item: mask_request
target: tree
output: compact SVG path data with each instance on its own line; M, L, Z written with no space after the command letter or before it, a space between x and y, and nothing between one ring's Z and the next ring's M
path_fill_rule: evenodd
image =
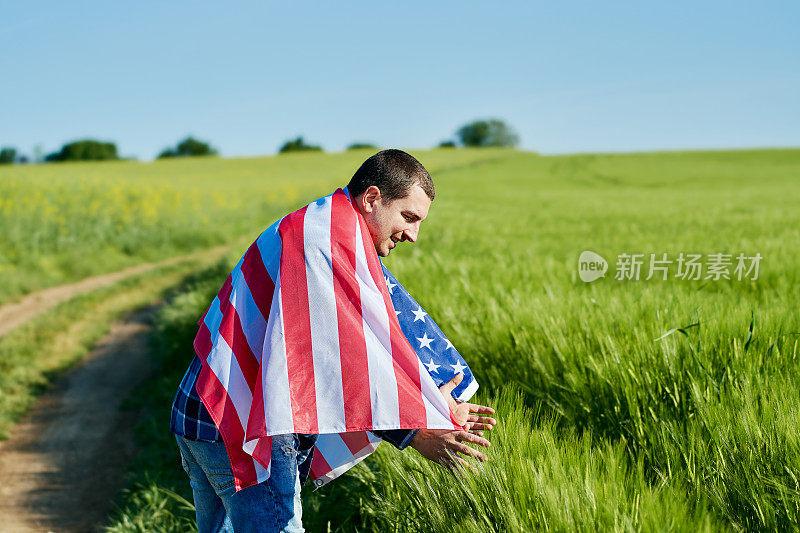
M439 143L438 148L455 148L456 146L455 142L451 140L446 140Z
M162 151L158 156L158 158L182 157L209 156L217 155L217 151L207 143L196 139L191 136L188 136L177 144L175 148L168 148Z
M0 151L0 164L13 164L17 157L17 153L15 148L9 147L3 147Z
M487 147L491 146L510 147L516 146L519 141L518 137L506 123L498 119L491 119L489 120L481 120L472 122L461 127L456 133L463 145L473 147Z
M108 160L114 160L118 159L117 148L115 144L110 142L103 142L90 139L86 139L63 145L61 151L52 153L45 157L45 161L75 161Z
M285 153L295 151L322 151L321 147L316 145L312 145L306 144L302 136L300 136L295 139L286 141L283 145L279 150L279 153Z
M347 147L347 150L370 149L377 149L377 146L374 145L370 143L355 142Z

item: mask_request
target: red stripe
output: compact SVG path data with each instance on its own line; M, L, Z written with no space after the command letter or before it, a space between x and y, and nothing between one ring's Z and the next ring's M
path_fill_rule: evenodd
M230 295L232 291L232 278L230 273L224 283L217 296L219 299L221 305L225 302L229 301Z
M203 363L210 353L212 348L212 343L209 330L206 324L202 322L193 344L196 353L200 358Z
M282 242L282 254L280 266L281 292L289 387L295 433L318 433L318 427L308 292L306 276L303 237L303 227L306 207L285 216L279 226L279 232Z
M232 279L230 274L229 274L220 290L217 295L217 299L218 297L221 302L227 301L229 297L232 290ZM198 325L205 321L206 316L213 306L213 302L206 310L198 321Z
M274 288L274 282L269 275L264 264L261 254L256 242L254 242L245 254L241 267L245 282L249 288L254 301L260 310L265 322L269 320L271 304L273 298Z
M360 290L356 274L356 226L358 219L343 191L337 190L332 199L331 250L334 289L337 311L337 318L339 338L339 348L343 386L345 423L346 430L371 429L372 419L367 352L363 326Z
M426 427L427 423L426 409L422 397L420 375L419 359L403 333L395 312L378 257L365 222L353 199L353 206L356 211L358 218L369 271L376 285L380 290L383 296L389 321L392 356L398 389L398 398L400 409L399 417L402 427Z
M361 451L370 444L366 431L362 431L358 432L354 432L340 433L339 435L342 439L352 454L356 454Z
M197 392L213 419L225 443L234 475L237 490L258 483L252 457L243 451L244 433L233 403L226 391L206 362L213 347L211 333L203 321L194 342L194 346L203 363L196 385ZM223 317L220 329L224 339L226 333L232 333L235 329L235 320L232 319L233 313L223 313L227 309L233 310L229 300L232 289L231 277L229 275L218 294L220 307ZM209 310L215 306L213 302Z
M246 437L248 441L258 437L266 435L266 422L264 408L263 383L261 369L259 371L250 410L247 426L248 431Z
M227 301L231 294L231 291L233 288L231 284L231 276L229 273L227 278L225 278L225 283L222 284L222 287L217 294L217 297L221 303L222 302ZM211 309L215 305L212 301L201 318L197 321L197 325L199 325L206 320L206 316Z
M222 312L224 303L227 302L232 291L232 279L230 273L225 281L216 298L219 300L219 305ZM204 325L206 316L207 316L214 306L214 300L198 322L201 327L201 332ZM208 349L205 353L207 356L211 349L211 342L209 337L208 345ZM210 332L208 332L206 325L206 329L210 338Z
M204 322L206 316L210 309L210 306L209 306L197 322L198 326L199 325Z
M205 363L199 375L197 383L197 391L204 403L219 430L224 441L234 475L236 490L240 490L257 483L257 477L252 457L243 451L244 433L235 410L235 406L224 388L215 375Z
M253 456L263 467L268 469L271 461L272 441L272 436L264 436L259 439L253 452Z
M310 468L310 477L315 480L326 474L330 473L332 469L323 456L319 449L314 447L312 461Z
M239 317L236 309L229 300L223 303L221 307L223 315L219 328L220 335L221 335L233 352L239 366L252 394L259 369L259 363L251 349L243 331Z
M231 308L234 315L234 343L232 346L241 370L245 377L252 393L254 387L256 378L259 371L259 359L253 354L242 327L238 313L235 308Z

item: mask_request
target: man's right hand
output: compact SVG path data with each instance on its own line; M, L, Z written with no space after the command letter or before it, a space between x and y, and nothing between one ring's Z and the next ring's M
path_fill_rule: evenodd
M460 430L437 430L421 429L413 439L409 445L415 449L424 457L452 469L457 466L469 467L468 463L458 455L459 453L485 462L487 458L484 454L465 443L489 447L491 443L484 438L468 431Z

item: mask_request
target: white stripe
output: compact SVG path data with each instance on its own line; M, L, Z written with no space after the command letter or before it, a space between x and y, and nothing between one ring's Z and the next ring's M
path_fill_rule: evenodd
M219 335L219 326L222 319L222 315L220 307L220 302L218 296L215 297L208 309L204 319L204 322L210 334L212 343L215 339L215 336Z
M223 317L220 309L219 300L216 296L206 316L205 323L211 332L214 344L206 360L209 367L227 393L232 402L242 430L246 433L247 421L252 403L252 395L248 384L244 377L231 348L219 332L219 326ZM260 465L257 460L252 459L258 482L262 482L269 478L269 470ZM235 288L235 276L232 276L232 283ZM235 302L231 294L231 303Z
M258 460L254 459L253 460L254 467L256 472L257 482L260 483L266 480L270 477L271 463L271 457L266 469Z
M318 488L333 480L374 452L382 440L368 432L369 444L355 454L352 454L346 446L339 435L335 434L339 441L347 450L346 455L337 449L338 455L334 451L335 442L330 449L330 460L328 460L328 455L322 454L328 464L331 468L330 472L326 473L319 477L314 481L315 487ZM324 441L322 446L328 451L327 441ZM320 435L320 439L331 436L332 435ZM321 451L318 440L318 452ZM331 439L332 444L334 439Z
M316 399L317 415L321 431L345 431L344 399L339 346L336 300L334 289L331 252L331 225L332 199L329 195L308 206L304 219L303 237L307 286L309 298L309 311Z
M280 281L278 276L270 312L270 317L267 324L265 343L262 352L262 377L263 397L266 429L268 435L273 435L287 433L295 433L294 428L289 387L289 380L284 332L283 315L281 298Z
M354 456L341 437L338 433L320 434L316 443L317 449L330 467L333 469L350 462Z
M237 312L245 337L252 352L258 361L260 361L266 327L266 321L254 300L251 292L247 284L244 279L244 276L239 265L232 274L235 289L231 293L230 300Z
M459 396L458 400L463 402L469 400L475 393L479 387L477 380L473 377L472 381Z
M282 246L282 242L278 230L283 218L281 218L263 232L258 238L256 242L262 257L263 262L269 275L275 282L276 287L279 275Z
M218 334L217 341L207 359L209 367L226 390L229 397L233 403L242 429L246 428L250 409L252 402L252 396L249 386L242 373L237 360L228 344L222 336Z
M373 428L388 427L396 428L400 426L398 389L392 357L390 334L390 323L385 301L369 270L361 232L360 224L356 224L356 276L358 280L361 299L363 329L366 343Z
M432 429L452 429L455 427L450 417L449 407L441 393L437 387L421 361L418 358L421 387L423 402L426 410L427 424L427 428Z

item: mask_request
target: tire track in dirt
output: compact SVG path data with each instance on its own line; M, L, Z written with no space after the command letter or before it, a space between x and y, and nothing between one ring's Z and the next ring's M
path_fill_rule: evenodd
M185 261L207 256L220 255L229 248L229 244L204 250L158 262L144 263L115 272L87 278L77 282L44 289L27 295L17 302L4 305L0 309L0 337L31 319L65 301L79 294L89 292L112 284L138 274L160 267L169 266Z
M119 409L123 400L130 395L138 384L152 372L152 359L149 352L148 337L152 329L151 318L156 309L154 305L113 324L109 333L80 364L58 377L29 414L16 425L8 441L0 442L0 532L40 531L79 532L99 530L111 510L111 501L124 484L125 465L135 451L132 440L136 414Z
M151 318L158 304L154 304L111 324L110 331L81 362L55 379L30 412L16 424L7 441L0 441L0 532L73 532L100 531L110 512L113 498L124 485L125 466L134 454L133 428L137 421L134 413L120 410L121 404L152 371L152 359L147 341L152 330ZM92 291L157 268L195 259L220 257L231 245L224 245L161 261L142 264L119 271L31 293L17 302L0 307L0 338L8 332L74 296Z

